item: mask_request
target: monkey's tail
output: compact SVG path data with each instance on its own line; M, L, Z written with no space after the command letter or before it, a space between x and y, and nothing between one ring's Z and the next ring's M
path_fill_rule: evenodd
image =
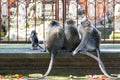
M48 68L46 72L42 77L41 77L37 79L42 79L49 75L50 72L52 68L54 59L54 55L55 54L51 53L51 57Z
M97 58L95 55L94 55L88 52L84 52L86 53L81 53L84 54L96 60L98 63L101 70L104 74L105 75L108 77L112 77L109 75L108 75L106 71L102 62L99 57L100 57L99 54ZM98 53L97 52L97 54L98 54Z
M97 55L99 60L98 63L101 70L104 74L105 75L108 77L112 77L109 75L107 74L109 73L107 73L103 63L102 62L100 58L100 49L98 49L100 48L96 49Z
M43 49L43 47L41 47L38 43L39 48Z
M46 46L45 48L41 47L38 43L39 48L42 49L42 52L46 52L47 48L46 50Z

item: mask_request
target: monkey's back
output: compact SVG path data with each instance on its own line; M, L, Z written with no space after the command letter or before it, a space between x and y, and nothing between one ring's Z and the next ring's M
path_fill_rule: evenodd
M73 50L79 45L80 41L79 35L76 27L74 26L76 25L68 25L67 27L66 25L65 32L65 45L64 43L65 49L72 51L70 50Z
M61 50L62 49L64 42L64 30L59 26L55 26L51 27L48 31L46 42L46 47L50 53L53 49L54 51Z

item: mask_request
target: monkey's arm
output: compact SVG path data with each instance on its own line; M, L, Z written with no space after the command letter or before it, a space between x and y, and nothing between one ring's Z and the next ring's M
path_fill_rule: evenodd
M83 51L85 47L89 40L88 36L89 38L89 33L85 33L82 37L82 39L80 43L75 50L74 50L72 55L76 55L79 51Z

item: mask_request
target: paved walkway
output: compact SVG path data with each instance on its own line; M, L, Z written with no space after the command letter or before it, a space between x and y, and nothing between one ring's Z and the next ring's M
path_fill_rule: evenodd
M31 45L29 44L0 44L0 53L21 53L25 54L26 53L43 53L41 49L36 50L32 50L31 47ZM112 53L120 53L120 44L101 44L100 49L102 53L109 53L107 52ZM41 45L44 49L44 45L41 44Z
M29 44L0 44L0 53L41 53L43 51L40 49L36 50L32 50L31 47L31 45ZM44 46L42 44L41 46L44 48Z

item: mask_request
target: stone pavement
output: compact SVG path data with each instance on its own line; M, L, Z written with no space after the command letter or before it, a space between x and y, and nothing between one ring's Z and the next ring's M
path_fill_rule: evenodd
M0 53L25 53L23 54L30 53L42 53L44 52L40 49L36 50L32 50L31 48L31 44L0 44ZM100 49L102 53L109 53L107 52L112 53L120 53L120 44L101 44ZM45 48L43 44L39 44L44 48Z
M0 44L0 53L41 53L43 51L40 49L36 50L32 50L31 48L31 44ZM41 46L44 48L44 46L42 44Z

